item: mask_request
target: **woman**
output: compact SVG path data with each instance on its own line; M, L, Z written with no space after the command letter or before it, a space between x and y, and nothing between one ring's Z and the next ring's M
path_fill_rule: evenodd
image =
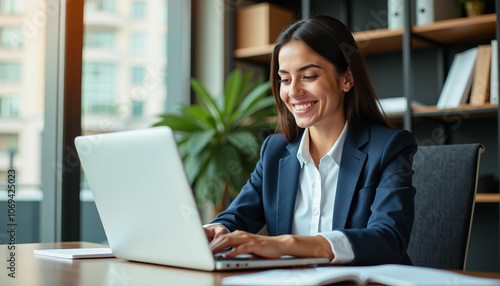
M364 265L388 263L412 264L406 252L413 223L415 190L412 185L412 158L417 148L414 138L409 132L390 128L384 114L379 111L376 96L369 79L362 57L350 31L338 20L325 16L319 16L297 22L285 30L278 39L272 56L271 67L272 90L277 104L280 134L271 135L264 141L256 168L236 199L205 230L214 254L229 247L234 247L226 256L230 258L241 253L250 253L271 258L287 255L310 257L328 257L332 263ZM270 236L255 235L265 225Z

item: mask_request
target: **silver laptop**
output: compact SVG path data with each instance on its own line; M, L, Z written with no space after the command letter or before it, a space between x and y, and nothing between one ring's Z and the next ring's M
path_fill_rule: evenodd
M136 261L212 271L229 269L278 267L329 263L327 258L307 258L285 257L278 259L268 259L252 257L241 257L234 259L219 259L212 254L201 221L190 184L187 178L172 130L167 127L156 127L146 129L76 137L75 144L101 219L111 249L115 257Z

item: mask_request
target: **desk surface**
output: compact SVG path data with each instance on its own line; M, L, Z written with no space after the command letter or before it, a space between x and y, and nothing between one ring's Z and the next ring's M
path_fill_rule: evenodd
M8 245L0 245L0 256L2 261L0 269L0 285L6 286L11 285L49 285L53 286L64 285L121 285L126 286L139 285L143 286L148 285L219 285L222 278L226 276L251 272L208 272L184 269L144 263L132 262L115 258L71 260L38 256L33 255L33 249L71 248L108 247L104 245L84 242L65 242L60 243L16 244L16 255L15 278L8 277L10 271L5 266L5 258L9 259ZM500 278L500 273L490 273L466 272L471 275L495 278Z

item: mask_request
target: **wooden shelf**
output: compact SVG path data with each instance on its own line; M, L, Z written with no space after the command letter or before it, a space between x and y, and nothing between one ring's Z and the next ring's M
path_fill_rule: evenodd
M498 193L477 193L475 202L478 203L499 203L500 201L500 194Z
M481 16L459 18L439 21L429 25L412 27L412 33L441 44L447 44L463 42L467 42L495 38L496 24L496 14L479 15Z
M498 112L498 104L485 104L476 106L468 104L462 104L458 108L450 109L439 109L435 106L427 106L415 108L412 109L412 117L417 118L425 118L423 117L431 118L442 119L447 116L456 115L466 116L466 118L479 117L496 117ZM386 115L390 118L402 118L404 114L403 112L398 112L396 113L389 113Z
M438 44L446 44L475 41L495 38L496 13L472 17L467 17L438 21L429 25L412 27L411 31L416 37L412 37L412 44L414 48L418 48L428 46L428 42L421 40L423 38ZM386 29L382 29L354 32L353 35L362 53L369 54L397 51L402 50L402 39L404 31L402 28L393 30ZM262 63L269 63L274 44L268 45L234 50L234 57L238 59L242 59Z
M381 29L358 32L354 32L353 36L357 43L359 48L363 54L371 54L378 53L395 51L399 51L402 49L402 45L403 29L395 29L397 30Z
M234 58L247 60L260 63L265 63L269 64L270 62L272 52L274 48L274 44L270 44L270 45L254 47L243 48L239 49L235 49L233 54Z

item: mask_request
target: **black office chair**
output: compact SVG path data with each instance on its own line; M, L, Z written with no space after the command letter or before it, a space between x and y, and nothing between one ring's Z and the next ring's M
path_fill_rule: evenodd
M419 266L446 269L465 270L465 265L475 200L480 155L485 150L481 144L464 144L457 145L419 146L418 151L414 157L413 168L415 172L413 178L413 184L416 188L415 205L415 219L408 250L409 255L414 265Z

